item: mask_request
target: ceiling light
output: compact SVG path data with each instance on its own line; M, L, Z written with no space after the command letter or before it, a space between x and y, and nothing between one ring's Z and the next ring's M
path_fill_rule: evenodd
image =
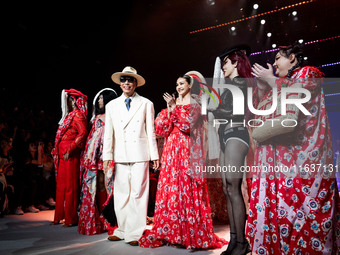
M254 4L253 7L255 10L258 9L259 5L258 4Z
M303 44L308 45L313 44L321 42L323 42L331 40L338 39L340 38L340 35L336 35L338 36L328 37L330 38L319 39L312 41L306 42ZM272 51L277 51L279 50L277 47L276 49L272 49L263 51L254 52L249 55L257 55L265 53L274 52ZM340 64L340 62L335 63L338 64ZM259 41L256 42L259 43Z
M237 23L245 21L252 19L258 18L260 16L268 15L274 13L285 11L288 9L295 8L299 6L312 3L316 1L317 0L304 0L304 1L297 3L281 7L282 8L275 9L265 12L246 17L240 18L236 20L231 21L216 25L208 27L206 27L196 30L190 32L190 34L192 34L207 31L212 29L216 29L221 27L226 26ZM257 8L259 7L257 3ZM297 16L296 19L297 21Z
M276 44L272 44L272 48L276 48L278 46Z
M208 5L212 6L215 5L215 1L213 0L208 0Z
M263 25L267 22L263 19L261 21L262 26Z
M298 40L299 43L302 44L304 40L302 39Z
M340 62L333 62L335 63L325 64L320 67L326 67L335 65L339 65L340 63ZM328 95L330 95L329 93Z
M267 37L271 37L273 35L270 33L271 32L267 33Z
M293 11L292 14L294 16L298 15L297 14L297 11Z
M234 27L235 26L231 27L231 31L235 31L237 29Z

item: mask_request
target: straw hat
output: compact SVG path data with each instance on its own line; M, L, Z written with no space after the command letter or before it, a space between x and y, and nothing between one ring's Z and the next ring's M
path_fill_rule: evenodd
M123 70L122 72L117 72L113 74L112 73L111 79L112 77L113 82L120 85L121 84L120 79L121 76L129 76L134 77L137 81L137 87L141 86L145 84L145 79L141 76L137 74L137 70L130 66L126 66Z

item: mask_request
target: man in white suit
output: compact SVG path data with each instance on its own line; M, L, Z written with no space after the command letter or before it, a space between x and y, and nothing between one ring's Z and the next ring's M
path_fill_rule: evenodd
M114 196L114 207L118 224L118 228L114 231L113 235L107 238L111 241L116 241L123 240L133 246L138 246L138 241L146 227L147 210L149 190L149 162L151 159L156 170L159 166L159 158L154 128L154 109L153 104L150 100L138 95L135 91L136 88L145 84L144 78L138 74L134 68L127 66L120 72L114 73L111 78L115 83L119 84L123 92L121 96L113 100L106 105L106 115L104 139L103 152L104 170L105 172L114 160L115 164Z

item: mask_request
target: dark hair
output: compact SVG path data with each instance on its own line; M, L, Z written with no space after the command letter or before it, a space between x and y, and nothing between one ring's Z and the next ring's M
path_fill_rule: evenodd
M191 83L194 79L189 75L185 74L186 75L180 76L180 78L184 78L190 85Z
M107 103L116 98L117 98L117 94L111 90L103 90L105 91L101 92L97 99L95 103L95 115L101 114L105 113L105 106ZM100 95L103 95L104 107L103 109L100 109L99 106L98 100Z
M75 100L78 98L76 96L72 95L68 95L67 97L67 101Z
M199 95L200 93L200 83L195 79L189 75L186 74L181 76L178 78L182 78L185 79L189 84L193 83L192 84L190 92L191 94L195 94Z
M288 59L291 54L294 54L297 59L297 64L292 67L292 68L288 70L287 78L289 78L291 77L294 70L299 67L302 67L304 63L303 58L304 54L303 53L302 45L297 43L294 43L294 44L287 46L280 46L279 49L280 54L281 54Z
M28 139L25 144L26 144L26 148L25 155L26 153L26 158L31 160L36 159L38 155L38 151L37 150L32 158L32 156L29 152L29 148L31 144L36 145L34 146L38 146L39 139L36 138L36 137L32 137Z

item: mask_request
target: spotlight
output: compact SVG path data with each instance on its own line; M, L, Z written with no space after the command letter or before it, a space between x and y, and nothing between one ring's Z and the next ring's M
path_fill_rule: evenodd
M207 1L208 5L212 6L215 5L215 1L213 0L209 0Z
M307 60L308 58L309 57L304 57L304 60Z
M304 40L302 39L298 40L299 43L302 44Z
M229 33L233 36L235 36L237 34L236 31L236 27L234 26L233 25L230 29Z
M262 26L263 25L267 22L263 19L261 21Z
M292 14L294 16L298 15L297 14L297 11L293 11Z
M271 32L267 33L267 37L271 37L273 35L270 33Z
M276 44L272 44L272 48L276 48L278 46Z
M259 5L258 4L254 4L253 7L255 10L259 8Z

